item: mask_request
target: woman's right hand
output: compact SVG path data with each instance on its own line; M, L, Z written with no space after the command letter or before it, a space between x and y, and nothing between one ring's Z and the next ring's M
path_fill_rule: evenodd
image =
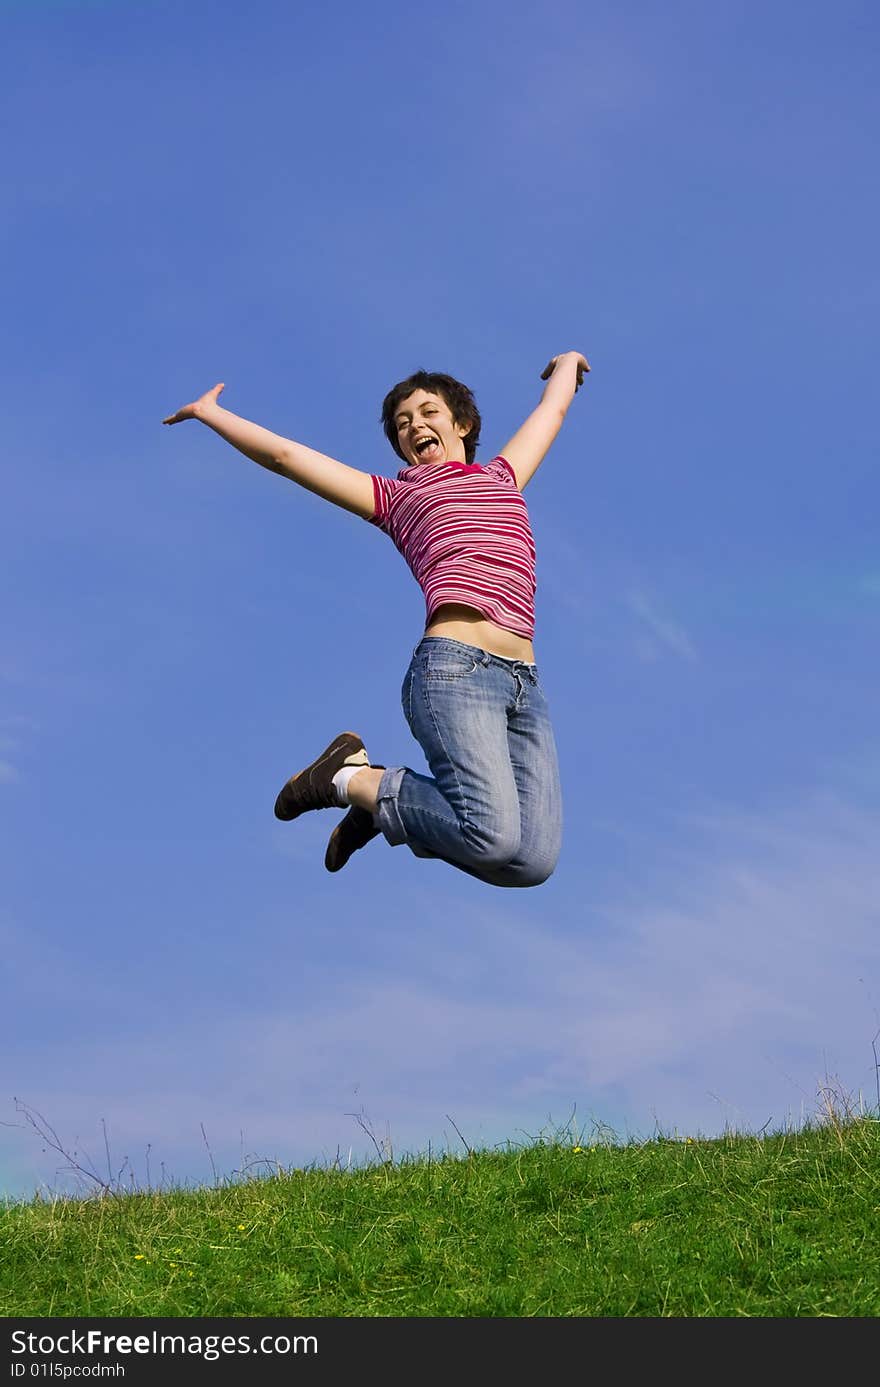
M224 383L219 383L210 390L206 392L197 400L183 407L175 413L162 420L163 424L175 424L188 419L200 419L208 406L216 404L219 395L225 387Z

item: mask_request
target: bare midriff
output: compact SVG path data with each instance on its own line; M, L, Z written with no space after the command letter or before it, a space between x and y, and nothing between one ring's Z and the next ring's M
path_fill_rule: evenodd
M501 657L535 664L534 650L530 641L488 620L476 609L460 604L445 604L438 607L424 633L427 636L449 638L474 646Z

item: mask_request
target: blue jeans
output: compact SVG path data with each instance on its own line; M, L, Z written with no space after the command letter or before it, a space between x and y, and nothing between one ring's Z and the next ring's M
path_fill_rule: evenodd
M416 856L439 858L489 884L512 887L534 886L546 881L554 869L560 849L562 825L561 798L556 750L547 706L534 665L500 657L445 637L424 637L415 650L402 687L403 708L412 733L424 751L433 779L401 766L385 770L378 791L377 816L379 826L390 845L407 844Z

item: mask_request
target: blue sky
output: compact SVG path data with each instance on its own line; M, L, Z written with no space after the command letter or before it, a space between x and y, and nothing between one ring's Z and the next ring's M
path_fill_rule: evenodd
M2 186L3 614L0 642L0 938L5 978L0 1054L0 1189L15 1195L65 1181L13 1104L16 1097L43 1113L66 1143L101 1160L105 1120L114 1161L196 1182L211 1178L202 1124L219 1171L232 1172L246 1154L297 1165L372 1152L356 1113L399 1154L446 1146L520 1140L574 1119L629 1135L755 1130L812 1116L826 1078L876 1101L872 1040L878 1029L880 489L876 440L878 15L870 3L621 3L378 5L39 3L4 4L0 94L7 130ZM565 795L565 845L556 875L537 891L501 892L378 840L335 877L321 865L332 813L282 826L271 815L278 786L343 727L360 730L375 760L424 768L400 711L399 686L422 625L423 601L399 554L376 529L261 470L194 423L163 430L161 418L221 379L226 407L370 472L398 469L377 421L385 390L418 367L452 372L476 391L487 461L537 402L550 355L583 350L594 369L527 494L539 555L537 655L556 723Z

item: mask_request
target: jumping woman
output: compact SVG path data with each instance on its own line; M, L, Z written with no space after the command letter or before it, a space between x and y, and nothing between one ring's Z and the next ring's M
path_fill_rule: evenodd
M276 798L275 815L285 821L319 808L347 807L348 812L331 834L324 865L333 873L380 832L391 845L407 844L416 857L439 858L493 886L522 887L543 884L556 866L561 841L562 815L556 747L534 656L535 550L523 491L553 442L589 364L579 352L554 356L540 377L547 382L541 400L502 451L484 466L474 461L482 422L472 391L449 375L420 371L395 386L383 400L383 430L403 466L394 480L358 470L228 412L218 403L222 382L162 422L198 419L254 461L372 523L389 535L408 563L426 598L426 625L403 681L403 708L412 733L424 751L431 774L371 764L360 735L340 733L313 762L287 781Z

